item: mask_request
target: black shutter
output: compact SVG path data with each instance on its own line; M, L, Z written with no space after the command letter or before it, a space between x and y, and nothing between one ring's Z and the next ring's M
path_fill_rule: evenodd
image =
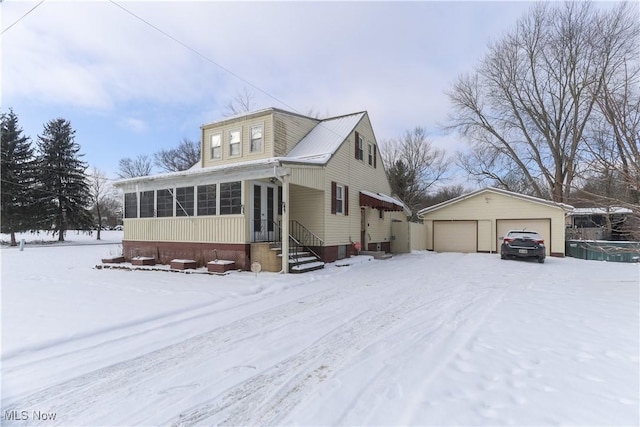
M359 160L359 135L357 131L355 133L355 159Z
M345 185L343 188L344 188L344 192L343 196L344 202L344 215L347 216L348 216L349 210L349 194L348 190L349 190L348 186Z
M377 166L377 146L375 145L373 145L373 165L375 169Z
M333 182L332 180L331 187L331 212L332 214L336 214L336 182Z

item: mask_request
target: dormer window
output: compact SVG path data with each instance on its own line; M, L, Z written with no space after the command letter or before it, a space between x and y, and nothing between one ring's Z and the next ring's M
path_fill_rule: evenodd
M254 153L255 152L263 152L263 125L257 125L250 128L250 152Z
M229 132L229 156L241 156L241 146L240 148L241 140L241 134L240 130L233 130Z
M211 136L211 159L220 159L222 154L221 149L221 134L215 134Z

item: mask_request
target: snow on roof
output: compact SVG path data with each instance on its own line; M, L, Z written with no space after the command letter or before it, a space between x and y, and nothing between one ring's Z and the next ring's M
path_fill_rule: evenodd
M428 212L434 211L449 205L469 198L484 192L492 192L501 194L526 200L537 203L543 204L560 208L566 211L571 211L575 208L570 205L562 203L558 203L548 200L513 192L493 187L486 187L440 203L423 209L418 212L418 215L422 215Z
M578 215L601 214L628 214L633 212L631 209L622 207L591 207L589 208L574 208L570 215Z
M312 129L288 154L283 160L288 160L292 161L305 160L312 163L323 164L327 162L356 126L366 113L360 112L349 115L333 118L323 120Z

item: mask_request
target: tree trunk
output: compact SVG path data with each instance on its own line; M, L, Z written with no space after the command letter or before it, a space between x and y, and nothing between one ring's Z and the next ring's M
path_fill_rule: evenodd
M16 238L15 236L15 232L13 231L11 231L10 236L10 246L17 246Z

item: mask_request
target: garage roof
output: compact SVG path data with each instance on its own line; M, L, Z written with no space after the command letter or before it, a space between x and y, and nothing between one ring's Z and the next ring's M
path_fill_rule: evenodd
M486 187L441 203L423 209L418 212L418 216L420 217L427 213L432 212L453 204L457 203L485 192L500 194L531 202L545 205L558 208L568 212L572 211L574 207L570 205L551 201L517 193L493 187Z

